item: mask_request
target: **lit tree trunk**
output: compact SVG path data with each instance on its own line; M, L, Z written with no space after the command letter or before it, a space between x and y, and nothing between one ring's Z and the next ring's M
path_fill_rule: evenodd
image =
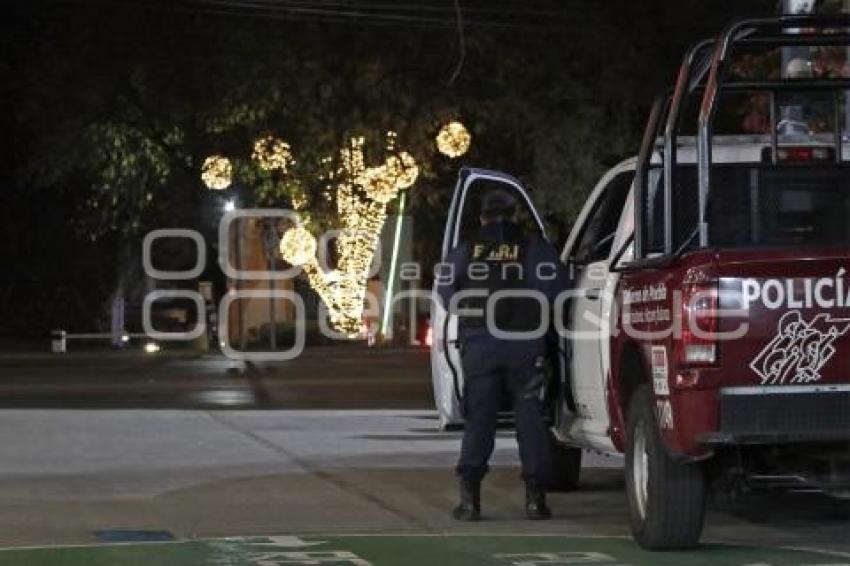
M418 166L408 153L391 154L382 165L371 167L365 165L364 138L353 138L348 147L340 152L342 166L336 179L336 202L341 232L336 242L338 258L336 271L325 271L316 258L316 239L303 227L296 227L285 234L281 242L281 253L289 263L302 266L311 286L318 294L328 309L331 326L336 330L350 336L356 335L361 329L368 280L382 230L387 218L387 205L403 190L412 186L418 177ZM389 134L388 151L394 152L394 135Z

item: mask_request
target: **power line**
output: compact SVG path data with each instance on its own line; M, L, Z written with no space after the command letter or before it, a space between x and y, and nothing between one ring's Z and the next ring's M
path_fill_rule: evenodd
M272 4L261 0L184 0L176 4L201 11L206 10L217 10L224 14L233 13L239 14L253 12L265 16L309 16L320 22L342 22L349 20L359 24L390 24L443 27L455 27L454 18L450 19L424 15L412 15L392 13L368 12L355 9L335 9L308 7L307 5L296 5L292 6L278 2ZM475 18L466 20L469 24L484 27L507 29L531 29L540 30L545 29L556 30L560 27L550 24L536 24L525 22L502 21L492 19Z
M458 33L459 47L460 53L457 65L453 73L448 82L448 86L451 86L457 79L462 69L466 55L466 51L463 15L460 3L460 0L454 0L456 12Z
M282 7L306 7L316 9L322 9L343 8L351 10L368 11L403 12L415 11L420 12L440 12L448 14L452 14L457 10L453 4L438 6L431 4L343 1L345 0L253 0L253 4L262 4L269 8ZM468 14L479 13L484 14L538 16L543 17L563 16L567 14L568 10L548 10L529 8L506 7L488 8L466 6L463 11Z
M108 0L56 0L57 4L80 6L99 5L110 8L118 5L143 10L163 10L223 17L236 17L311 24L336 24L360 27L433 29L438 30L458 29L456 8L409 2L395 5L367 0L363 2L347 2L339 0ZM481 30L522 33L529 32L548 34L581 33L587 31L587 21L565 17L579 12L573 9L561 12L521 8L507 8L501 11L495 8L463 7L463 25ZM522 16L518 18L499 19L496 14L504 16ZM572 0L571 6L591 0ZM605 31L594 25L596 32ZM426 13L417 13L421 9Z

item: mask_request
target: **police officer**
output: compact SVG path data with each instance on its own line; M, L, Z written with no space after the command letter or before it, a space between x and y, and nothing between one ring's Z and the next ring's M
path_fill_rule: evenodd
M539 236L524 234L516 219L517 206L513 197L501 188L488 193L483 197L480 217L481 227L475 236L452 251L441 268L445 275L438 278L438 292L445 306L459 316L459 338L465 379L463 401L465 428L457 471L460 482L460 504L452 511L456 520L472 521L480 519L480 484L488 470L488 463L494 448L496 428L504 391L508 391L513 403L523 478L526 485L526 515L531 520L548 519L551 514L544 495L551 481L552 463L548 433L543 416L542 390L545 384L543 361L546 348L545 336L518 339L501 333L527 333L541 328L542 309L550 308L558 292L566 288L568 279L557 254L550 244ZM486 313L490 297L500 291L513 291L491 302L490 325ZM519 297L515 295L530 292L536 297Z

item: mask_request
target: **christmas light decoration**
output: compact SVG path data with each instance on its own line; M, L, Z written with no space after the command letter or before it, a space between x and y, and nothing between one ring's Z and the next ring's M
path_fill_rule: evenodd
M406 152L402 152L395 156L388 157L386 166L388 174L392 176L396 185L399 190L407 189L414 185L419 176L419 168L412 155Z
M280 241L279 248L281 255L286 261L294 266L302 266L315 259L317 248L317 242L314 236L304 227L299 225L291 228L285 232Z
M400 192L413 186L419 176L419 168L414 158L407 152L393 153L379 166L366 167L365 138L355 137L350 140L348 146L340 151L340 167L326 176L334 190L341 231L336 240L338 261L336 270L329 272L323 271L316 258L316 240L304 227L295 227L286 232L280 243L281 255L291 264L301 266L310 284L328 308L330 325L335 329L350 336L356 336L361 328L369 272L373 262L382 230L387 217L387 206ZM387 134L387 148L395 148L395 134L391 132ZM321 162L328 165L331 159L325 158Z
M436 144L439 151L443 154L451 158L456 158L462 156L469 150L471 143L471 135L465 126L461 122L453 121L442 128L439 132L436 138Z
M201 178L204 184L211 190L223 190L228 188L232 182L233 167L231 161L226 157L219 155L213 155L206 158L202 164L201 173Z
M390 156L382 166L367 168L357 180L357 184L363 187L369 197L379 203L386 204L398 196L400 190L406 189L413 185L418 177L419 169L411 155L403 151L397 156Z
M262 169L268 171L279 170L285 173L294 162L293 156L290 145L282 140L273 136L264 136L255 141L253 149L252 157Z
M300 192L291 196L291 203L293 210L300 211L306 208L308 203L308 199L306 195Z
M362 324L368 280L387 216L387 206L405 190L411 188L418 179L420 169L413 156L406 152L396 150L398 134L388 131L384 148L387 156L380 165L366 166L364 137L353 137L339 153L338 167L334 169L334 160L329 155L319 160L321 171L318 177L324 186L321 196L336 203L339 233L335 240L337 264L335 269L328 271L318 263L316 237L308 230L309 215L305 211L302 222L288 229L279 240L279 251L284 260L301 269L327 308L330 325L338 331L352 337L357 335ZM290 145L274 136L265 136L255 140L251 159L263 170L286 172L295 163ZM211 155L202 164L201 179L209 189L222 190L232 185L233 165L229 159L221 155ZM306 211L309 200L301 184L289 183L286 193L294 210ZM400 229L397 225L394 251L398 248ZM235 209L236 201L228 201L225 206L228 210Z

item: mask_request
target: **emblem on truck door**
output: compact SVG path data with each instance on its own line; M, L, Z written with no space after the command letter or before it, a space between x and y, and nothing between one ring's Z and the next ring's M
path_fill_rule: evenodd
M791 311L782 316L778 325L778 333L750 364L751 369L759 375L764 385L801 384L819 381L822 377L820 371L826 365L836 352L833 343L850 330L850 319L835 319L827 314L820 313L807 323L799 311Z

